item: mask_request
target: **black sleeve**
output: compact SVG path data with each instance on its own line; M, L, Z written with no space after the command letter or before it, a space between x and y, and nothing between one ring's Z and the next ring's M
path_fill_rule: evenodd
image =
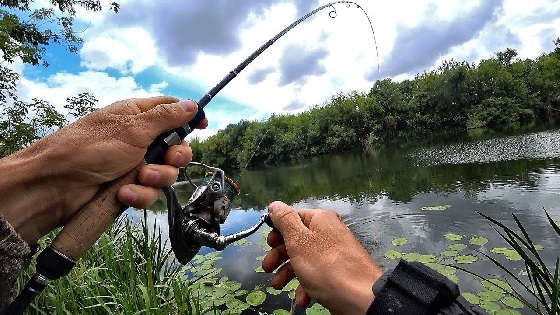
M368 310L367 315L380 314L409 315L440 314L479 314L479 312L471 307L468 303L461 298L458 286L441 274L422 264L417 262L407 262L402 259L392 273L386 273L374 284L373 289L375 298Z

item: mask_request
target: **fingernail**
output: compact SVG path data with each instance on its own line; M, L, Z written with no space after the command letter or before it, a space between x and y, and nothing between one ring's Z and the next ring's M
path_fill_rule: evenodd
M147 173L148 180L152 182L155 182L159 180L160 176L159 172L153 170L149 170Z
M281 207L282 203L283 202L277 201L273 201L268 207L269 213L272 213L276 211Z
M176 158L175 158L177 166L178 165L183 165L185 160L183 156L180 152L177 152L176 154Z
M197 105L194 101L190 100L183 100L178 103L178 105L182 107L185 111L190 112L192 112L196 110L197 109Z
M124 187L121 192L121 196L124 200L126 203L130 204L134 202L136 200L137 196L135 192L134 192L130 189L126 187Z

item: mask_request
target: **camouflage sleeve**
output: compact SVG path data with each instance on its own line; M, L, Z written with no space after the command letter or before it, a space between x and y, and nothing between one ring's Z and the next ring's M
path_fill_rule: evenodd
M20 271L27 266L36 250L36 246L31 246L22 239L10 224L0 215L0 310L7 306L15 297L17 293L17 278Z

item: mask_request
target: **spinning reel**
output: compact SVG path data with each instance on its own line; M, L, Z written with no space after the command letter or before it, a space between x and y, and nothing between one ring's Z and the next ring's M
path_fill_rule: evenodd
M220 224L224 223L230 211L231 205L235 197L239 195L240 188L234 181L226 176L223 170L200 163L192 162L186 167L202 167L206 173L200 182L197 186L187 175L187 181L177 183L163 190L167 201L169 233L172 248L178 261L183 264L188 263L198 252L203 245L218 250L222 250L230 244L248 236L257 231L264 222L273 227L268 213L262 215L259 221L253 226L246 230L226 236L220 234ZM177 186L188 183L195 189L186 206L182 207L179 202L175 190Z

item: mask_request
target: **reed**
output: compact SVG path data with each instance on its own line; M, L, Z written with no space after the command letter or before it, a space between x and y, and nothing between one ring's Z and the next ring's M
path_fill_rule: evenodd
M201 314L201 309L197 299L191 296L191 282L181 267L174 262L172 252L166 245L166 241L162 240L161 233L154 222L153 230L148 228L146 213L137 227L127 219L121 217L78 262L69 275L49 284L45 290L34 302L27 311L28 314L186 314ZM22 287L36 268L31 264L20 276L18 283ZM40 241L41 245L49 244L55 232Z

